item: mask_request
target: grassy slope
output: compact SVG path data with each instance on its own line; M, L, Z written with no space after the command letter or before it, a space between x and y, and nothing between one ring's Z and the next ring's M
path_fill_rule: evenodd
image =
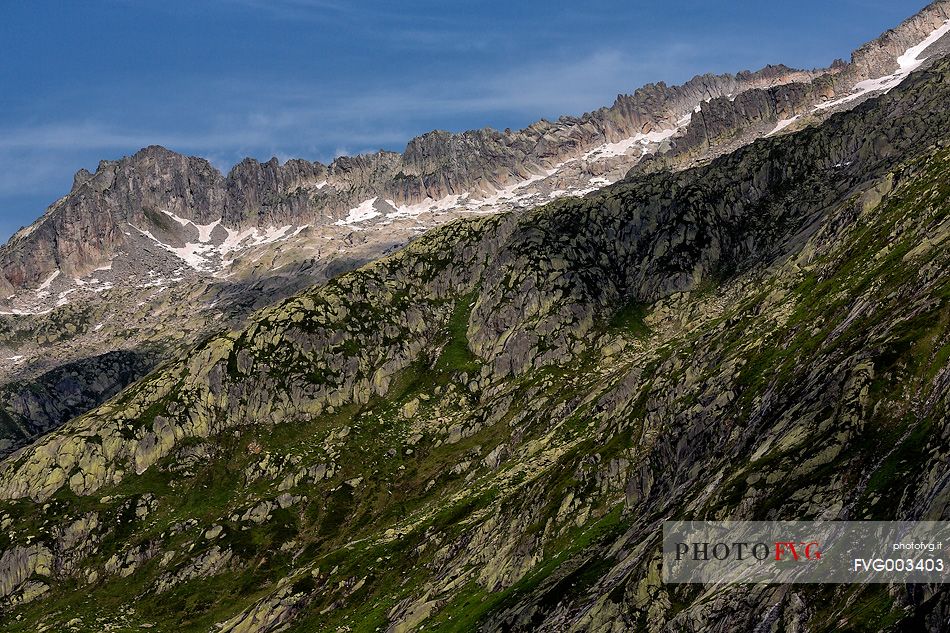
M913 508L909 476L947 452L940 435L947 415L937 390L950 356L950 288L946 245L919 246L947 235L950 156L941 150L904 168L898 188L878 207L847 200L840 211L856 208L853 220L818 237L813 259L801 258L686 297L649 306L633 303L601 318L590 349L569 362L489 385L472 383L481 366L465 339L473 295L453 296L431 354L400 373L387 395L316 417L274 426L251 426L192 443L213 453L182 472L173 457L90 498L63 491L43 507L28 501L6 502L2 511L19 534L43 535L87 512L112 527L80 569L100 570L112 556L157 546L175 556L163 567L160 554L142 562L128 578L106 577L84 585L61 575L53 579L51 596L6 613L3 630L30 631L74 621L76 630L137 630L144 621L159 631L205 631L288 582L304 605L294 630L379 631L404 600L432 593L427 629L467 631L518 616L527 603L546 609L595 594L620 604L637 575L616 577L618 559L607 548L622 541L627 530L647 527L652 514L671 509L667 499L629 499L623 482L608 482L606 464L660 456L664 438L655 439L650 415L656 400L675 414L666 433L676 434L691 410L725 388L735 393L718 424L753 428L782 420L777 409L807 398L813 372L838 379L836 363L848 365L843 377L863 360L872 364L871 376L855 407L867 415L845 429L846 412L825 410L818 399L812 414L764 447L737 441L735 459L692 457L722 475L722 485L704 498L695 493L676 510L683 515L766 517L797 516L825 505L825 495L849 505L850 516L884 518ZM832 629L844 619L857 630L900 619L891 595L877 589L833 596L811 616L814 627ZM159 576L216 547L232 551L239 561L209 578L194 579L159 595L151 588ZM284 492L301 498L260 525L238 518L261 500L274 500ZM331 478L283 487L285 474L316 464L335 465ZM479 528L495 517L518 532L477 547ZM686 590L668 592L670 617L689 609L695 596ZM480 573L503 563L514 565L501 583L486 582ZM631 374L639 377L632 391L612 410L610 401ZM531 552L495 559L498 543ZM715 373L728 362L738 369L724 383ZM748 483L777 473L782 475L767 488ZM816 459L825 445L839 448L827 462ZM813 487L819 500L811 503L794 494ZM279 475L247 476L273 463ZM497 448L503 456L499 467L485 461ZM766 394L782 393L788 402L766 403ZM699 475L659 470L655 478ZM223 525L222 535L210 540L205 531ZM151 509L143 518L135 514L143 504Z

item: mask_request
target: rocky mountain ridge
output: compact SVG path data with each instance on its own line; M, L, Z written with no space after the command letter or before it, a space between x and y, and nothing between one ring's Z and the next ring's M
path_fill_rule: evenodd
M43 382L43 376L61 366L93 366L113 352L149 359L147 368L183 352L214 329L240 326L253 311L401 247L429 229L460 217L531 207L563 196L587 194L631 174L698 165L763 136L798 130L897 85L913 70L937 60L947 48L948 3L940 0L854 53L850 63L837 62L825 70L797 71L780 65L734 75L701 75L681 86L650 85L586 116L539 122L521 131L432 132L411 141L402 155L390 152L338 159L328 166L301 160L259 162L248 158L224 176L204 160L152 146L120 161L102 161L95 174L80 169L71 191L32 226L22 230L0 249L0 281L6 306L0 310L0 383L11 383L10 395L28 387L48 400L39 409L83 413L65 402L76 396L70 387L61 392ZM8 425L0 429L0 454L31 439L22 430L51 428L45 423ZM20 419L20 406L11 395L0 406L12 420ZM128 383L121 382L88 393L112 394ZM117 368L103 372L119 379L135 375ZM77 373L61 385L85 382Z
M851 63L837 62L827 69L804 71L777 66L731 75L700 75L681 86L649 85L617 98L613 106L580 116L536 123L520 131L484 129L457 134L435 131L411 140L402 154L387 152L338 159L328 166L301 160L259 162L248 158L224 176L203 159L181 155L153 146L123 160L101 162L95 174L79 170L71 193L55 203L37 223L20 231L0 251L0 282L5 292L42 286L53 274L61 274L61 281L85 276L110 262L129 236L128 224L147 232L172 251L194 245L237 247L246 242L288 238L292 232L274 233L282 227L323 226L348 219L362 205L367 205L354 221L416 215L427 209L489 211L551 199L535 189L546 183L544 194L586 192L613 181L646 156L660 156L660 165L681 167L723 154L785 122L811 115L813 121L836 108L856 105L862 98L897 84L918 62L946 50L950 2L940 0L853 53ZM904 65L899 59L927 41ZM178 219L179 227L171 226L157 213ZM187 262L203 249L177 255Z
M758 141L702 167L637 175L585 198L565 198L526 212L462 219L425 233L405 248L255 314L246 327L208 338L120 394L0 463L0 585L9 631L153 629L159 631L522 631L941 630L950 612L950 594L937 587L675 587L659 580L657 527L662 518L945 519L950 505L946 464L950 451L950 186L950 60L917 71L893 90L801 132Z
M895 28L856 50L849 63L837 62L817 77L746 91L731 99L715 98L706 103L698 113L697 119L674 144L669 152L651 156L635 169L682 168L732 151L754 138L802 128L820 121L830 113L853 107L870 96L893 88L917 68L950 52L950 6L945 3L933 3Z

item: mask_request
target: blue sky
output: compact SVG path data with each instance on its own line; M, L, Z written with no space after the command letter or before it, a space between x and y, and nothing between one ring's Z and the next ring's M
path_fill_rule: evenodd
M343 0L105 0L86 2L9 0L0 4L0 240L39 216L50 203L67 192L77 168L94 169L99 160L117 158L154 143L207 158L224 170L247 155L262 159L299 157L327 162L338 155L385 149L402 150L409 138L429 130L522 127L540 118L581 113L601 106L649 81L679 83L701 72L733 72L779 62L798 67L825 66L925 6L924 0L801 0L795 3L754 0L591 0L568 3L533 0L405 0L398 2Z

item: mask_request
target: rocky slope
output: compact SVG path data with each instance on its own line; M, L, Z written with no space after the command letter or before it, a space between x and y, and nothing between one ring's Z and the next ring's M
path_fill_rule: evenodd
M731 151L755 138L798 129L819 122L832 113L853 107L869 97L895 87L914 70L945 56L950 49L950 2L935 2L897 27L855 51L849 63L837 61L825 72L813 78L745 91L732 98L714 98L704 104L684 133L666 153L652 156L634 169L651 170L682 167L702 162Z
M62 410L78 414L101 403L141 374L126 372L121 365L108 368L108 362L133 356L141 360L143 370L151 369L162 360L183 353L208 332L241 325L251 313L295 292L359 266L407 243L418 231L410 226L387 230L309 235L291 249L253 250L235 267L239 272L226 279L208 278L173 267L156 266L144 280L129 284L107 282L95 275L86 281L94 294L93 299L66 303L46 313L16 316L0 322L0 345L6 347L5 364L0 369L0 408L17 418L18 394L26 389L34 400L31 410ZM96 361L97 381L116 379L109 388L83 392L90 396L99 392L101 398L80 398L91 406L84 408L62 401L72 392L46 388L44 382L60 368L67 373L91 360ZM0 455L16 448L51 427L46 420L0 425ZM156 254L146 246L139 258L145 259ZM118 262L109 273L125 275Z
M30 381L16 381L3 386L0 398L0 455L93 408L115 395L125 386L144 376L157 363L146 354L126 351L117 351L59 366Z
M247 242L286 237L275 228L334 224L368 201L365 214L417 215L431 205L490 211L514 196L506 189L551 176L571 160L587 178L569 184L572 190L611 170L606 164L590 172L595 153L623 155L618 141L645 152L685 126L696 106L713 98L820 76L822 71L804 72L780 66L736 75L702 75L681 86L650 85L619 99L613 106L576 118L564 117L555 122L541 121L520 131L484 129L457 134L435 131L411 140L402 154L388 152L336 159L330 166L300 160L260 162L247 158L224 176L202 158L186 157L154 145L120 161L102 161L94 175L83 169L75 175L73 191L50 207L42 219L14 236L0 254L0 267L6 289L37 288L58 271L64 280L83 276L112 261L121 248L145 232L156 242L180 249L189 244L217 245L224 255ZM178 253L184 260L193 255L198 269L221 263L195 248L191 254Z
M80 169L69 194L52 205L42 219L14 236L0 254L4 290L39 287L52 276L81 277L112 261L121 247L144 230L157 242L176 249L188 244L236 248L251 237L244 230L257 229L256 239L287 237L273 229L335 222L370 200L367 211L415 214L432 205L492 210L508 188L557 176L565 190L578 190L613 171L611 164L600 165L598 158L623 157L628 167L647 155L668 154L661 142L676 135L683 136L671 158L700 160L731 151L729 143L763 134L762 128L856 103L862 98L898 84L908 73L950 47L950 1L941 0L854 52L850 63L837 62L827 69L800 71L777 65L735 75L702 75L681 86L650 85L618 98L612 106L578 117L563 117L555 122L541 121L520 131L485 129L458 134L436 131L411 140L402 154L388 152L338 159L328 166L301 160L259 162L248 158L224 176L203 159L181 155L153 146L125 159L101 162L95 174ZM181 258L209 259L197 246Z
M531 631L944 630L950 603L940 587L699 587L663 585L659 579L659 522L666 518L947 518L948 406L950 402L950 61L939 61L889 92L800 132L761 140L699 168L638 175L586 198L565 198L526 212L458 220L424 234L399 251L265 309L238 330L210 337L110 400L0 463L0 584L5 630L312 631Z
M612 106L581 116L539 122L521 131L432 132L411 141L402 154L388 152L338 159L328 166L301 160L259 162L248 158L224 176L204 160L152 146L119 161L103 161L94 174L80 169L71 192L57 202L33 225L18 232L0 252L0 383L27 384L59 366L114 352L144 353L154 362L178 355L215 329L241 327L251 312L399 248L426 230L464 216L528 208L567 195L583 195L622 178L631 168L636 173L701 164L765 135L799 129L899 84L910 71L938 59L948 46L950 3L941 0L854 53L850 63L837 62L827 69L800 71L777 65L735 75L703 75L681 86L651 85L619 97ZM15 447L33 436L10 430L30 428L21 424L0 427L0 445ZM83 411L63 402L55 389L35 405L47 410ZM105 372L121 381L97 393L110 394L125 386L132 375L119 369ZM94 406L102 400L80 399ZM46 421L31 428L46 430Z

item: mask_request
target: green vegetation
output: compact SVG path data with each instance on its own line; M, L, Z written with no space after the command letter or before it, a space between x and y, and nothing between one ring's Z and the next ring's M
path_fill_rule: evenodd
M734 594L665 588L656 575L657 528L664 518L806 518L841 515L893 518L917 511L934 491L922 473L937 472L947 462L945 377L950 356L950 258L943 243L948 211L950 153L941 149L899 165L884 153L867 158L867 186L897 183L876 205L827 165L823 153L872 124L768 141L702 169L635 180L588 199L559 202L518 216L459 222L421 237L404 250L266 310L241 333L202 340L187 360L164 367L79 423L90 425L47 452L32 450L12 466L36 478L17 482L40 499L0 503L4 549L48 543L63 573L32 572L50 595L9 608L5 631L62 630L71 620L79 631L154 625L153 631L206 631L258 604L260 619L287 617L291 631L370 631L401 621L410 629L454 631L529 629L583 613L592 631L618 621L671 628L716 617L727 627L741 604ZM774 617L816 630L872 630L902 622L906 612L886 589L803 588L799 611L763 589L752 606L783 603ZM628 298L658 296L650 305ZM813 158L816 134L823 158Z
M625 333L636 338L647 338L650 334L650 330L644 320L648 313L648 306L639 301L631 301L613 315L609 324L609 331L616 333Z

